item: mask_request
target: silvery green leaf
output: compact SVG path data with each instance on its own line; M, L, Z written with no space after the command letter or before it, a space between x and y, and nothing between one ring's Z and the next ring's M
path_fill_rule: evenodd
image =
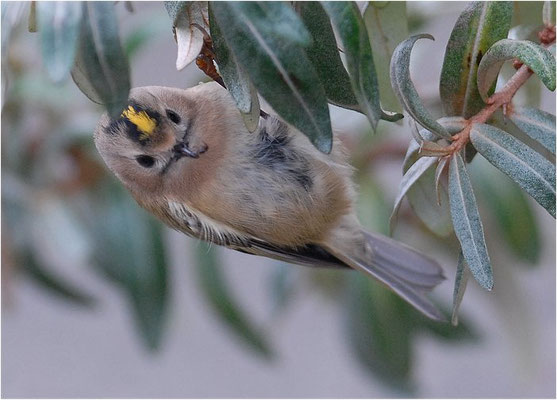
M446 48L440 82L440 95L445 113L449 115L459 115L468 118L480 111L486 105L479 94L476 81L478 65L483 56L493 43L501 39L506 38L510 27L513 10L513 2L507 1L478 1L471 3L460 15L453 29ZM486 90L495 89L490 87Z
M460 154L458 153L452 156L449 168L449 197L451 214L455 233L461 245L462 252L473 276L480 285L487 290L491 290L493 286L493 275L490 261L485 241L483 227L469 176L466 169L465 164Z
M349 76L341 60L333 30L328 16L320 3L311 1L304 1L295 3L301 18L313 39L311 45L307 47L306 52L316 71L324 87L329 102L337 106L361 112L361 108L353 92Z
M477 192L480 203L484 204L491 218L495 222L498 229L498 234L508 246L509 250L518 258L533 265L537 265L541 253L542 241L535 211L533 205L528 196L518 185L492 165L484 157L479 157L471 166L471 178L477 186Z
M453 304L451 322L453 326L458 326L458 311L464 295L466 288L468 280L469 274L469 270L464 259L462 251L459 254L457 269L455 278L455 282L453 294Z
M209 15L211 35L216 61L219 68L219 72L222 77L227 89L234 99L238 108L242 115L245 125L250 132L255 131L259 125L260 107L256 89L251 82L248 75L242 68L236 59L235 55L230 50L210 9Z
M252 322L240 307L231 292L216 254L216 249L206 242L195 243L197 259L197 271L199 278L201 288L207 300L215 312L239 338L245 341L245 343L260 355L267 358L272 357L272 351L265 335L258 329L254 326Z
M550 51L538 44L525 40L520 40L502 39L495 43L487 52L482 59L478 68L477 80L479 92L484 100L488 98L488 90L496 79L503 64L507 60L514 59L518 59L528 66L540 79L549 90L554 91L556 87L555 66L555 60Z
M401 112L402 110L397 98L392 89L389 77L389 66L392 55L396 46L408 36L408 27L406 11L406 2L389 1L391 2L370 2L363 15L364 20L372 50L376 69L381 101L382 106L389 110Z
M445 128L433 119L424 106L415 88L410 76L410 57L412 48L417 40L423 38L434 40L433 36L426 34L412 36L399 44L396 48L393 54L390 67L391 83L394 91L405 110L421 125L440 137L449 138L451 136Z
M359 10L354 2L334 2L321 3L328 14L342 44L353 90L362 110L369 120L373 130L375 130L379 119L385 118L391 120L401 119L400 115L389 116L382 111L380 103L380 95L376 72L370 43L365 25Z
M556 119L554 115L535 108L525 107L513 107L510 113L507 115L519 129L533 139L537 141L541 144L548 150L554 154L556 150Z
M406 172L403 177L399 186L399 190L397 195L392 213L389 222L391 235L394 230L394 227L396 223L396 219L402 200L408 191L417 180L432 166L437 162L437 157L422 157L417 160Z
M69 2L58 1L54 2L37 2L38 23L40 28L42 43L42 52L43 62L51 79L56 82L60 82L67 77L73 65L79 36L83 9L81 3L77 2Z
M167 257L163 239L162 224L144 212L139 207L122 187L112 183L96 189L88 197L92 210L86 214L94 242L93 260L97 268L117 285L127 297L137 326L146 345L151 349L155 349L160 345L166 324L168 297Z
M178 47L176 65L177 70L181 70L195 60L202 48L204 33L200 28L204 29L208 33L209 29L208 8L208 2L204 1L178 1L176 2L165 2L166 9L173 21L173 26Z
M555 187L555 166L541 155L509 134L493 126L484 124L474 124L471 130L470 139L477 151L490 161L493 165L506 174L531 196L555 218L555 202L556 198Z
M75 64L72 70L72 78L81 91L94 102L104 104L112 118L117 117L126 105L130 88L130 81L128 61L119 39L118 30L118 24L112 3L108 2L85 2L80 4L83 8L83 20L81 24L81 32L77 50Z
M328 153L332 147L332 133L326 95L317 73L308 57L305 49L311 42L311 38L300 19L287 3L279 2L215 2L211 4L213 13L225 40L237 61L248 75L259 92L282 118L306 135L319 150Z

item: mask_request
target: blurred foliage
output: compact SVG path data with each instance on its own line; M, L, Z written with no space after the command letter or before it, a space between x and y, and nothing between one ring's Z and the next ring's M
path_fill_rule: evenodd
M121 5L88 3L80 20L74 5L50 3L52 7L71 8L65 30L48 23L53 17L48 5L30 8L28 3L2 3L2 212L2 268L17 271L69 303L81 306L94 306L97 300L82 276L87 267L110 281L127 301L144 344L152 350L163 345L167 321L173 317L168 307L173 285L168 265L168 248L162 225L140 209L103 167L93 147L92 133L102 107L88 104L68 79L70 70L75 83L93 101L105 104L116 114L129 91L129 66L151 39L160 34L169 35L173 25L178 43L178 67L192 60L192 48L182 48L190 38L200 50L204 36L192 28L190 16L204 24L204 3L167 2L171 18L165 26L156 21L145 22L121 39L112 9ZM360 190L359 215L365 227L387 234L394 195L388 195L390 182L384 184L380 170L388 163L404 164L404 173L419 159L419 143L405 160L406 146L391 137L392 126L377 121L399 118L385 113L380 106L396 112L403 108L418 121L443 137L454 133L444 121L431 119L409 78L410 51L414 42L406 42L399 54L392 94L385 73L395 46L426 23L429 16L410 12L402 3L377 2L360 11L354 3L302 4L292 8L285 4L254 4L214 3L210 7L216 17L210 23L211 30L220 29L216 59L227 60L230 73L221 71L248 125L255 106L254 87L274 106L279 114L305 132L321 150L327 151L332 141L326 103L364 112L376 133L343 138L351 154ZM456 342L478 339L472 324L464 318L457 327L427 320L389 290L359 274L332 270L297 270L279 263L269 271L270 326L260 327L236 300L234 288L225 277L225 263L215 250L202 243L196 249L196 274L208 305L228 329L256 353L268 359L276 356L268 334L279 315L285 318L302 290L314 289L341 303L348 344L357 359L375 378L406 395L418 387L412 378L416 334L424 334ZM543 245L533 204L518 186L478 156L469 166L481 210L489 210L483 225L499 232L509 250L528 265L535 265ZM398 225L411 229L456 259L459 245L445 219L430 211L437 187L443 188L442 206L448 209L447 174L427 167L407 192L412 209L401 205ZM460 107L453 85L461 90L476 69L451 74L451 69L470 52L452 50L441 79L442 95L451 98L451 107ZM443 40L459 39L469 47L471 26L482 22L487 36L494 20L477 21L479 2ZM541 20L541 4L528 8L515 1L512 28L528 26ZM265 45L257 42L243 24L229 20L229 14L254 22ZM41 43L46 71L62 84L54 85L37 67L33 54ZM484 41L484 51L501 35L506 36L507 24L497 26L497 37ZM397 38L373 35L381 22L381 32L397 32ZM460 304L464 292L457 279L455 296ZM319 52L330 54L337 61L328 66ZM343 49L339 52L331 34L336 29ZM508 18L508 4L492 6ZM101 34L104 46L91 42L92 34ZM545 131L551 130L551 118L542 115ZM282 17L281 21L262 14L269 10ZM316 125L312 117L320 113L327 116ZM333 71L338 80L322 84ZM24 31L29 25L39 31L35 35ZM4 274L5 284L14 284L10 274ZM416 138L427 136L423 130L417 130ZM482 101L478 93L472 109ZM449 315L449 307L441 303L440 307ZM308 47L316 37L325 39ZM73 63L72 52L77 52L77 64ZM258 54L258 60L252 60L250 51ZM459 274L467 267L460 262ZM403 101L398 105L393 94Z

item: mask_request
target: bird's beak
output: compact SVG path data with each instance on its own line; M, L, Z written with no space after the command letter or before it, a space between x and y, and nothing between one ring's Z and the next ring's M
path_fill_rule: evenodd
M188 142L180 142L173 147L173 152L176 158L181 158L182 156L186 156L192 158L199 158L200 154L204 153L208 150L208 146L204 143L199 149L194 149L190 148Z

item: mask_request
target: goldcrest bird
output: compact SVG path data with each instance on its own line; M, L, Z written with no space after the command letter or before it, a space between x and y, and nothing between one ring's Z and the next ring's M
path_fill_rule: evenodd
M132 89L127 107L116 120L102 115L94 134L96 147L110 170L117 176L139 204L171 227L188 235L243 252L303 265L333 267L350 267L373 276L430 318L443 319L442 315L425 295L444 279L442 269L435 261L392 239L362 230L355 213L355 187L351 179L352 171L341 143L335 139L332 152L328 155L317 150L303 134L276 117L262 113L257 130L251 133L247 130L231 96L225 89L213 82L185 89L152 86Z

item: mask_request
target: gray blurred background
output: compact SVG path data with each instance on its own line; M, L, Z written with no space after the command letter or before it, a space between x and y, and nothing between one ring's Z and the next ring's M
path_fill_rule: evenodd
M51 294L11 264L3 243L12 240L3 225L2 284L2 397L336 397L359 398L408 396L384 384L362 367L348 347L343 304L320 285L313 272L298 266L288 266L294 295L285 311L275 316L269 294L269 279L281 267L272 261L227 250L218 250L230 287L240 304L271 340L276 357L269 361L250 351L213 312L201 292L194 268L197 242L165 227L163 236L170 249L169 284L171 290L166 325L158 351L149 351L143 344L129 309L129 299L87 264L87 243L81 243L73 222L62 216L63 223L50 223L48 217L35 227L40 249L53 272L95 297L95 307L80 307ZM479 339L460 343L418 334L413 343L414 352L412 377L417 389L411 395L422 397L555 397L555 221L535 203L531 202L537 217L542 248L537 266L526 266L505 248L497 232L486 223L486 237L494 265L495 289L488 294L471 280L460 313L472 325ZM150 38L131 60L132 86L153 85L187 87L205 79L194 64L179 73L175 68L176 47L163 3L134 2L134 13L127 13L121 3L117 5L123 39L148 26ZM420 95L435 109L444 49L454 22L467 3L408 3L409 14L421 22L418 30L432 34L437 40L418 42L412 57L412 75ZM70 81L61 89L53 88L46 83L17 88L20 98L26 98L26 112L18 116L26 131L44 135L39 111L45 98L60 102L69 115L91 132L101 110L88 101ZM440 250L440 242L422 234L407 204L395 237L421 249L440 260L449 279L435 290L434 297L450 305L456 262L455 252ZM13 35L7 56L36 81L48 81L40 63L38 34L27 33L25 20ZM390 208L401 178L401 158L373 163L373 174ZM348 140L370 132L365 117L336 108L332 110L333 126ZM407 143L411 137L406 125L388 124L388 139L394 143ZM555 94L542 91L541 109L552 112L555 108ZM14 136L2 112L2 149ZM46 201L44 214L53 218L61 213L57 203ZM2 89L5 103L13 88L9 73ZM71 166L56 164L52 173L64 175ZM365 209L367 225L373 230L373 210ZM63 260L59 260L60 249L68 247ZM12 190L6 187L4 170L2 191ZM325 281L337 278L326 274ZM51 91L47 97L41 90Z

